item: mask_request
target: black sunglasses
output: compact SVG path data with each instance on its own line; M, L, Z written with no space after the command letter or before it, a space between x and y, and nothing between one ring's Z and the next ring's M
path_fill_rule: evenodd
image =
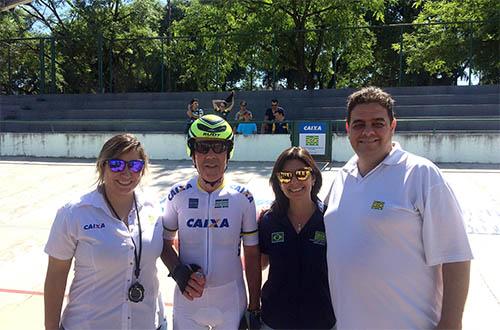
M229 148L229 143L224 141L209 141L211 142L203 141L194 141L193 146L194 150L198 152L203 154L207 154L210 150L211 149L214 153L219 154L224 153L222 152L227 152Z
M108 159L107 162L108 166L112 172L121 172L125 170L125 166L127 165L130 171L134 173L139 173L143 168L145 163L144 160L139 159L135 160L126 161L121 159Z

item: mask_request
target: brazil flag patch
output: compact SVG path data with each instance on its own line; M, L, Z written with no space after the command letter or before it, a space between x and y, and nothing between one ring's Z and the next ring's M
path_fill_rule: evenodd
M284 242L284 232L273 232L271 235L271 242L274 243L280 243Z

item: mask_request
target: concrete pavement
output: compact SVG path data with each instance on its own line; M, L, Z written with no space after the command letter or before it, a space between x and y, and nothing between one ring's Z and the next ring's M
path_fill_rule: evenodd
M94 162L89 160L0 158L0 180L2 187L0 194L0 292L0 323L2 329L43 329L43 288L47 259L43 250L56 210L67 201L92 189L95 178ZM477 166L454 164L443 164L445 176L454 188L466 215L466 224L475 258L472 264L471 283L463 323L465 329L496 329L500 323L500 265L497 254L500 248L500 165ZM272 163L233 162L227 171L231 179L246 185L253 191L258 205L267 204L273 197L267 182L272 169ZM188 177L194 173L191 163L186 161L154 161L144 185L146 190L159 195L164 195L171 184ZM170 318L174 282L167 278L167 271L159 262L161 288ZM339 164L324 168L324 187L320 195L324 195Z

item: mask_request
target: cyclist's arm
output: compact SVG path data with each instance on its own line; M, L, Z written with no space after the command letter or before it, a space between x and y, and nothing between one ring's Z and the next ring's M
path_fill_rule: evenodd
M248 286L249 294L249 303L248 310L255 310L260 309L260 299L261 283L262 279L261 274L260 251L258 245L246 246L244 244L245 271L246 278Z
M180 263L178 256L178 253L176 249L174 244L174 240L164 239L163 248L163 250L161 254L161 258L163 262L170 272L171 273L174 271L175 267L179 265Z

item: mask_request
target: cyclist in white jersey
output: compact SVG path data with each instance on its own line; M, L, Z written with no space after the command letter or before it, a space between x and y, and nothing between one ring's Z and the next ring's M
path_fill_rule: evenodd
M228 160L232 154L234 136L230 125L223 119L215 115L206 115L193 122L188 133L188 151L199 174L188 181L173 186L167 198L163 217L164 235L164 247L162 258L178 285L174 294L173 329L237 329L246 310L252 313L245 313L254 321L258 315L260 304L261 275L255 204L252 194L243 186L229 183L224 178ZM248 306L240 255L241 240L243 240L245 271L249 293L249 301ZM178 253L173 243L177 232L178 236ZM252 322L251 328L259 327L257 322Z

